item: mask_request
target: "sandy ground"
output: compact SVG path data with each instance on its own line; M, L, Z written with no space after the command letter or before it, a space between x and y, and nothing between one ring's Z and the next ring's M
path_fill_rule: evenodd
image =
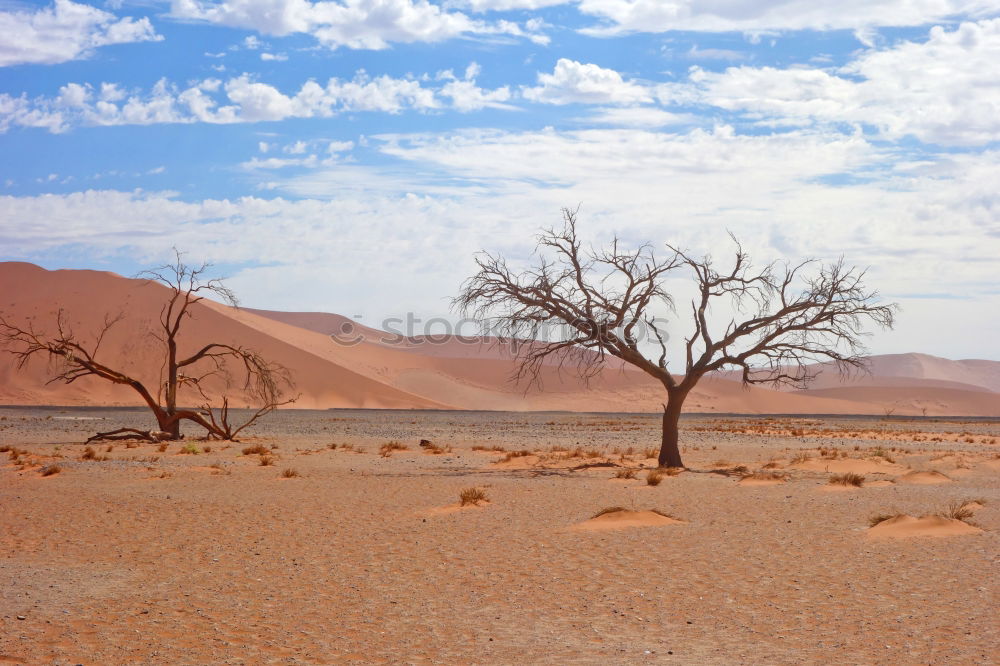
M95 448L96 460L81 460L86 434L112 426L149 424L139 410L0 408L0 445L0 488L0 664L647 663L712 664L974 664L995 663L1000 653L996 575L1000 543L1000 423L984 421L689 417L683 420L687 471L649 487L644 450L658 440L656 415L321 411L279 413L239 444L188 442L212 451L180 455L181 445ZM923 516L972 499L977 532L952 536L879 537L868 531L871 515ZM618 521L623 529L574 529L606 507L667 513ZM827 492L831 472L863 472L865 485ZM472 486L482 489L490 501L460 507L459 492ZM943 483L900 481L913 472L940 472ZM754 470L782 477L758 485L738 482ZM272 466L241 450L256 444L271 450ZM378 449L393 439L410 448L381 456ZM611 479L624 468L636 470L637 479ZM442 448L437 455L417 445L422 438ZM499 462L518 449L536 453ZM60 473L41 476L55 462Z

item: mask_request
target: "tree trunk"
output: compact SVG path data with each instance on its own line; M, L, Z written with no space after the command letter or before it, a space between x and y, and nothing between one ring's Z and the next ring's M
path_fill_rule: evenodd
M172 440L180 439L180 419L174 419L177 411L176 405L177 401L178 375L178 370L176 357L177 349L173 334L168 332L167 346L168 350L167 367L167 375L165 395L166 399L166 413L172 420L164 430L170 433Z
M659 467L684 467L680 454L679 445L679 421L682 405L687 392L675 391L668 391L668 400L664 408L662 420L662 431L661 446L658 459Z

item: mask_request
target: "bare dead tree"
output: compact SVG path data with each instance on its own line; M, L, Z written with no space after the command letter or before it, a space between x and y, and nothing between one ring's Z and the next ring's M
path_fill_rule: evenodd
M103 324L89 345L75 334L62 309L57 314L54 334L37 331L33 324L16 325L0 316L0 347L15 355L19 370L35 357L45 357L59 365L50 381L71 384L84 377L95 377L130 387L137 392L156 418L158 431L123 428L99 434L90 439L180 439L182 421L190 421L206 429L208 437L232 440L244 429L272 411L296 400L285 393L293 387L290 374L284 367L268 361L252 349L221 343L208 343L189 356L178 357L178 345L182 324L193 315L191 308L211 292L236 308L238 303L234 293L218 279L205 279L208 263L192 269L183 262L181 253L175 250L176 262L139 274L141 278L169 287L170 296L160 312L159 327L151 335L164 345L165 352L161 374L153 390L142 381L103 362L99 357L102 345L110 331L124 319L124 315L105 316ZM221 407L214 408L206 386L213 377L226 391L236 389L251 407L250 417L238 424L230 422L229 397L223 393ZM178 407L182 390L201 404L195 408Z
M660 466L683 467L678 444L678 424L684 400L704 374L736 369L744 386L758 384L804 386L816 375L810 365L830 361L842 372L865 367L864 328L868 323L891 329L897 305L878 303L878 293L864 287L865 271L837 262L825 265L815 261L755 267L735 237L735 257L727 269L717 269L710 255L699 258L669 244L661 257L649 243L624 250L616 237L606 249L584 248L577 235L577 212L564 208L562 229L545 229L538 237L538 261L531 269L515 272L501 256L482 253L476 258L478 272L465 282L452 306L484 323L484 328L503 341L519 340L517 380L537 381L546 362L573 366L586 381L601 372L610 356L635 366L660 381L666 390L659 461ZM678 351L686 358L683 375L668 370L668 333L654 314L658 310L676 313L674 300L664 285L677 271L688 271L696 282L696 295L690 305L693 330ZM735 313L718 333L710 331L709 313L716 304Z

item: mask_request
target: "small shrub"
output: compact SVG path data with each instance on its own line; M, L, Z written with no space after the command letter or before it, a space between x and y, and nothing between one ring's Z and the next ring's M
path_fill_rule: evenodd
M461 490L459 494L460 502L460 506L473 505L477 505L481 502L489 501L486 493L482 489L474 487L469 487Z
M828 482L831 485L836 485L862 487L865 479L865 476L855 473L848 472L848 473L830 475Z
M615 473L614 478L619 479L637 479L637 473L635 469L627 468L620 468Z
M799 452L790 460L791 464L800 464L805 462L811 459L810 455L804 452Z
M653 469L648 472L645 479L647 485L652 486L658 486L662 480L665 475L663 471L659 469Z
M196 455L202 453L193 443L188 443L181 448L179 452L181 454L192 455Z
M291 468L287 468L281 473L282 478L296 478L301 476L297 470Z
M62 471L61 467L57 464L51 464L42 468L40 472L41 476L46 477L58 474Z
M93 460L97 458L97 454L94 448L90 446L86 446L82 455L81 456L81 460Z
M269 449L262 445L258 444L252 446L246 447L242 449L242 454L245 455L266 455L270 453Z
M203 447L202 451L205 453L211 453L212 449L213 448L209 445L207 445Z
M274 458L268 455L263 455L260 457L259 466L272 466L274 463Z
M168 442L161 442L158 447L158 452L163 453L167 451L168 447Z

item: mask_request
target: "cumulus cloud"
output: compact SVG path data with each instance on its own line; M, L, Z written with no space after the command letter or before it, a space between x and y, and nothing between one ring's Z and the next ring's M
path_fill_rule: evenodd
M890 140L909 135L926 142L950 145L983 145L1000 138L1000 18L973 23L967 22L950 31L939 26L930 30L927 42L905 41L885 49L864 51L857 59L834 71L813 68L733 67L719 73L694 68L689 76L695 90L684 84L663 86L660 93L669 103L672 95L733 111L747 112L770 119L778 118L803 123L815 121L863 124L874 127Z
M474 61L467 68L462 79L455 76L451 70L446 70L438 75L438 79L446 81L440 91L441 95L451 99L451 106L459 111L466 112L487 108L510 109L514 107L506 103L512 96L509 87L505 86L492 90L486 90L476 85L476 79L481 69Z
M384 49L395 43L437 42L466 35L522 37L546 44L548 39L538 31L538 23L523 26L504 20L489 22L474 19L461 12L446 10L425 0L330 0L319 2L304 0L173 0L170 13L175 17L246 29L278 36L302 33L310 34L321 44L329 48Z
M27 64L54 64L87 57L97 48L108 45L161 40L148 19L119 18L113 14L88 5L67 0L55 0L53 5L32 11L0 11L0 66Z
M96 88L89 84L67 83L55 97L28 98L0 93L0 133L14 126L45 128L52 132L62 132L76 126L145 125L163 123L233 123L277 121L289 118L330 117L345 112L370 112L399 113L410 109L420 112L449 108L464 112L490 107L506 108L505 101L511 97L509 89L483 90L476 85L474 75L479 69L473 65L467 70L465 78L443 77L436 87L427 87L417 78L372 77L362 70L349 80L331 78L324 85L310 79L295 92L283 92L273 85L255 80L250 74L243 74L223 82L218 79L205 79L183 88L163 78L147 92L123 90L119 84L103 83Z
M835 3L803 2L796 0L763 0L752 2L703 2L696 0L579 0L579 11L602 20L603 24L583 30L590 34L609 35L627 32L661 32L674 30L714 32L741 31L758 34L763 31L857 29L885 26L920 26L961 16L977 17L995 14L997 7L991 0L939 0L914 2L910 0L844 0Z
M601 67L595 64L578 62L561 57L557 62L551 74L539 72L537 76L538 86L522 88L522 95L527 99L538 102L561 105L566 104L611 104L631 105L653 101L650 92L642 85L624 80L620 73L614 70Z

